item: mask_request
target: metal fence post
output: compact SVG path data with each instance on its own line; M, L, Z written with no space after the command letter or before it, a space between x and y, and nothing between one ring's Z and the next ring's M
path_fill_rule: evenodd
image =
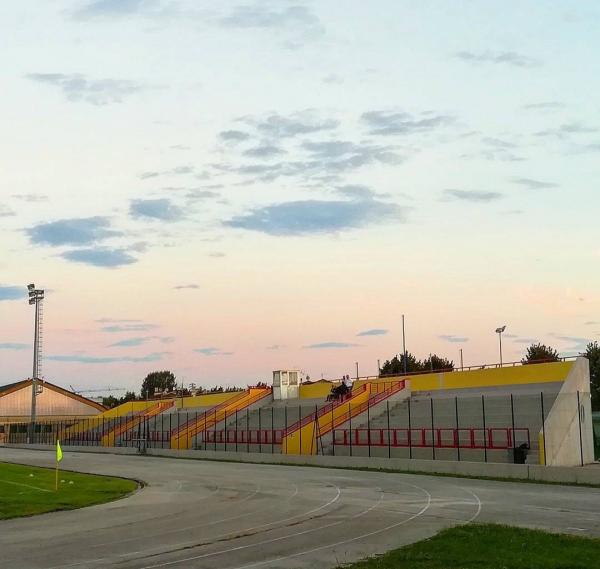
M303 454L302 450L302 420L301 422L302 415L301 406L299 403L298 410L298 421L300 426L299 433L299 454L301 455ZM316 421L316 416L315 419Z
M387 419L387 432L388 454L388 458L391 458L391 441L390 420L390 416L389 401L390 400L386 401Z
M481 397L482 399L482 406L483 426L484 448L484 461L487 462L487 433L486 426L485 405L484 397L483 393Z
M235 450L237 453L238 449L238 410L236 406L235 415Z
M334 417L334 413L333 404L331 407L331 417L332 437L332 442L333 454L335 457L335 434Z
M352 442L352 422L351 405L352 404L348 403L349 423L349 433L350 449L349 447L351 457L353 455Z
M432 442L432 454L433 460L436 460L435 445L434 421L434 408L433 399L434 398L430 397L431 418Z
M274 454L275 434L274 421L274 408L272 405L271 410L271 454Z
M246 443L247 441L246 448L246 452L249 453L250 440L249 429L249 410L247 407L246 418Z
M585 465L584 464L583 448L582 439L581 415L580 396L579 389L577 392L577 410L578 418L579 436L580 448L581 466Z
M367 423L368 439L368 456L371 457L371 439L370 418L370 409L369 402L367 399L367 417L368 425Z
M319 454L319 442L321 442L321 454L325 454L323 452L323 446L322 441L320 435L320 431L318 413L318 406L319 405L315 404L315 419L316 427L315 425L316 433L316 440L315 440L317 448L317 454Z
M288 423L287 404L284 408L284 428L282 442L282 449L281 449L284 454L287 454L287 435ZM283 444L285 440L285 449L284 451Z
M544 403L543 392L540 392L541 400L541 405L542 427L543 448L544 456L544 465L547 465L546 448L545 418L544 409Z
M409 459L412 459L412 434L411 413L411 399L409 395L407 402L408 401L408 432L409 454Z
M225 408L224 415L224 428L225 444L224 442L225 447L224 450L227 451L228 429L227 431L227 412Z
M455 396L455 416L456 432L457 454L457 459L460 463L461 458L460 449L460 433L459 426L458 403L458 398L459 397Z
M513 395L511 392L510 397L511 410L512 432L512 445L513 449L516 448L516 440L515 425L514 404Z
M259 453L262 453L262 424L261 413L262 409L260 408L259 407L258 430L258 437L259 449Z

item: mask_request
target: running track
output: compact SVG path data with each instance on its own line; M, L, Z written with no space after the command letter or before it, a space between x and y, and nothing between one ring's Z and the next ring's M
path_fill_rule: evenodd
M110 567L126 569L171 569L329 568L431 536L447 526L476 522L499 522L577 534L600 536L600 490L595 489L314 468L224 463L145 457L65 452L64 467L85 472L120 475L145 480L149 485L126 499L94 507L0 522L0 565L5 569L90 569ZM45 466L52 465L53 452L0 448L0 460ZM0 492L10 491L0 481Z

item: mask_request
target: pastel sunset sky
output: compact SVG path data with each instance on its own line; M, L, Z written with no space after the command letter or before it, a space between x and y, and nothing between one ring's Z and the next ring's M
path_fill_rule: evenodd
M401 351L401 314L406 314L407 349L422 358L433 352L456 360L462 347L466 365L498 361L496 326L507 324L503 359L516 361L533 340L551 344L564 355L575 354L600 335L600 246L598 235L600 152L600 7L596 1L513 1L297 0L225 1L160 0L25 0L0 3L2 78L0 116L0 384L31 376L33 313L25 298L29 281L46 290L43 376L59 385L90 389L113 385L138 389L146 372L168 368L187 383L237 385L269 380L273 368L300 368L315 378L353 374L358 360L361 375L377 373L377 363Z

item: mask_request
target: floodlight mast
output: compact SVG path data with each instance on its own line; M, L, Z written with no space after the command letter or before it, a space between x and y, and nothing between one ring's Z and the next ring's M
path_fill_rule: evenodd
M500 362L500 366L501 368L503 364L502 351L502 334L506 329L506 325L497 328L495 331L499 336L499 348Z
M41 342L42 336L42 322L44 293L44 289L36 289L34 283L27 285L28 293L28 301L30 305L35 305L35 324L34 339L33 362L32 387L31 413L29 434L28 437L28 443L33 443L35 435L36 413L36 398L38 394L38 382L41 378L42 350L42 346Z

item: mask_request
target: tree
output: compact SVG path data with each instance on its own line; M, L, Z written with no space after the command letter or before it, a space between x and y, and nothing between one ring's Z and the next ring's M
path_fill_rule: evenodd
M102 401L102 405L107 408L111 409L119 405L121 400L111 395L107 397L103 397Z
M436 354L432 354L429 358L425 359L422 363L423 371L449 371L454 369L454 365L453 361L445 358L437 356Z
M153 396L158 391L174 391L176 384L176 376L170 371L165 370L163 371L156 371L148 374L142 383L141 394L142 400Z
M454 364L451 360L432 354L423 361L419 360L411 353L407 353L406 358L406 369L407 373L412 373L432 371L450 370L454 370ZM386 360L383 365L380 372L380 376L396 375L404 373L404 355L402 353L400 357L395 356L390 360Z
M583 355L588 359L589 363L591 388L592 410L600 410L600 344L596 341L588 343L586 350Z
M386 360L383 365L380 372L380 376L391 375L396 375L404 373L404 353L399 356L401 357L395 356L390 360ZM412 373L422 371L422 363L411 353L407 352L406 357L406 372Z
M544 362L555 362L560 360L558 351L549 346L539 343L533 344L528 348L525 357L521 360L522 364L528 364Z
M119 398L112 396L104 397L102 402L103 406L109 408L113 408L123 403L131 401L136 401L137 397L135 393L131 391L127 391L123 397Z

